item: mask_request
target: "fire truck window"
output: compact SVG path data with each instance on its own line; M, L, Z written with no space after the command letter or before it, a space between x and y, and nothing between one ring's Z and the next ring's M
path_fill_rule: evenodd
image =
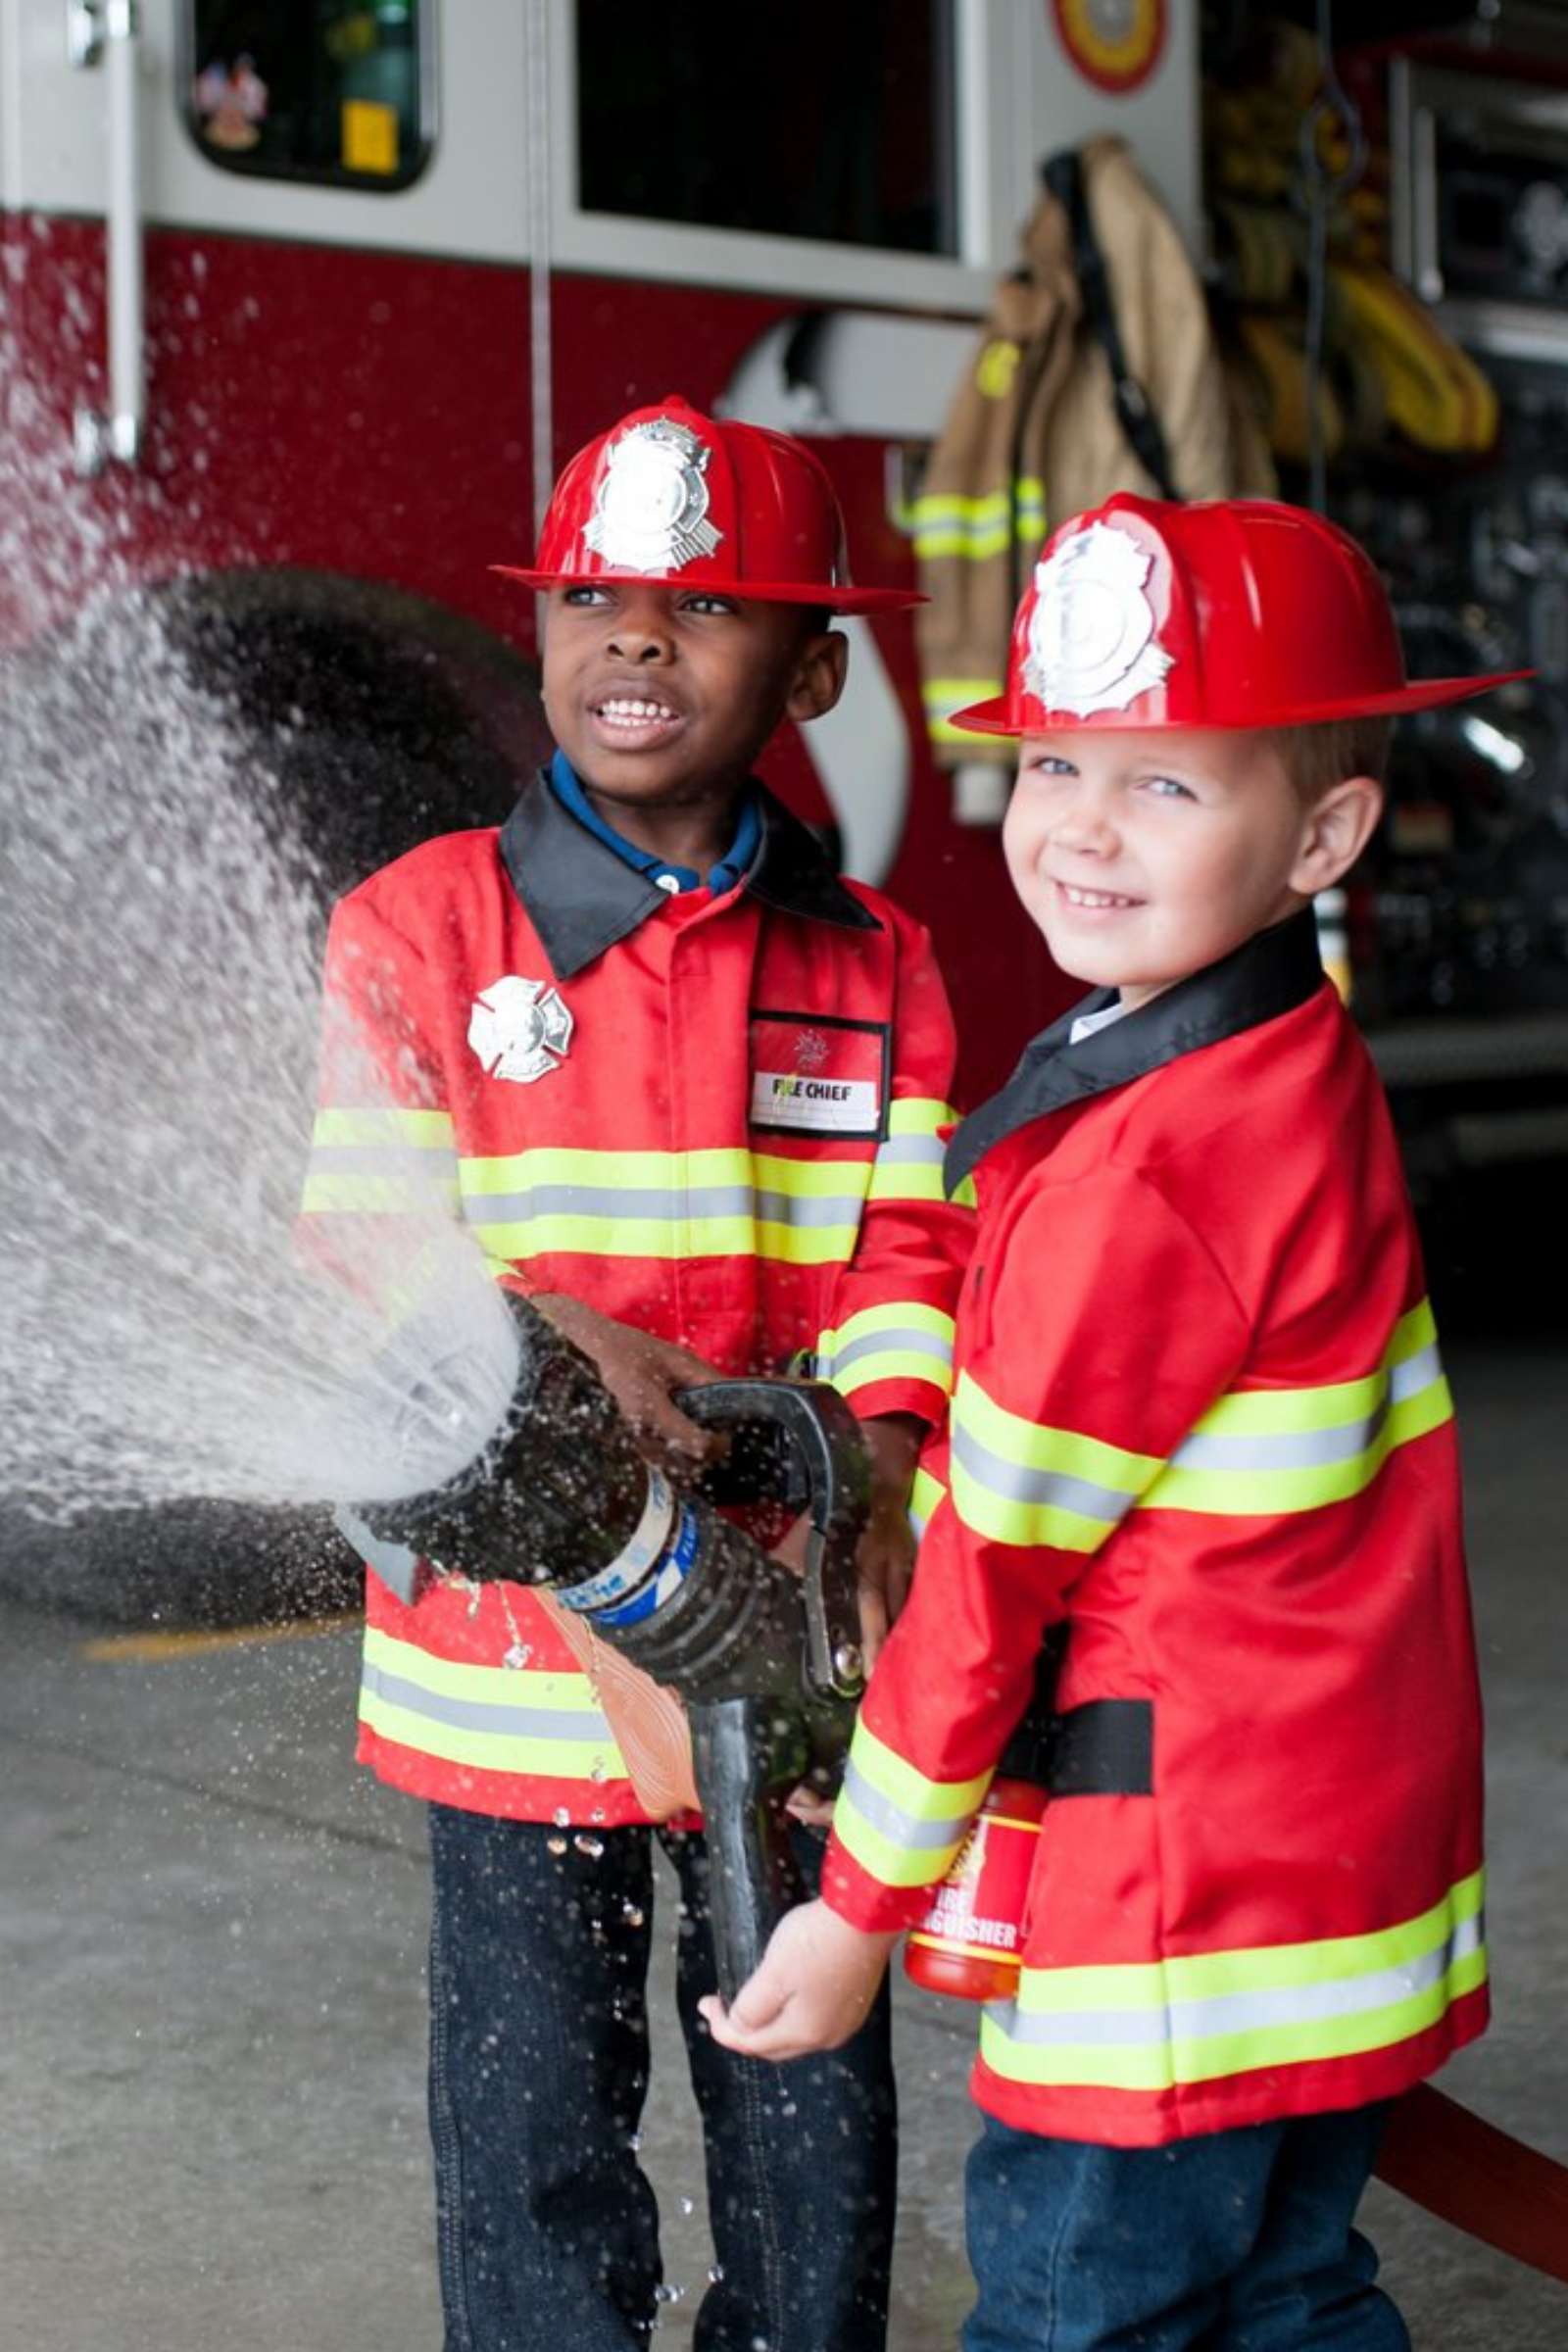
M237 172L392 191L408 185L426 161L430 147L429 60L434 50L428 0L192 0L184 19L187 122L199 145L212 162Z
M587 211L933 255L956 253L952 0L673 0L662 9L629 9L623 0L578 0L576 15L579 203Z

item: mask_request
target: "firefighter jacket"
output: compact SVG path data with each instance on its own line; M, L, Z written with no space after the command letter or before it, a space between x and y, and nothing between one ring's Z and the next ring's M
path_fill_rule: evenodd
M743 882L672 895L579 824L540 775L504 826L432 840L368 879L335 910L326 956L327 1071L305 1201L307 1239L330 1258L335 1227L442 1198L467 1221L498 1279L532 1293L567 1292L607 1314L689 1346L728 1377L807 1368L833 1380L863 1417L909 1411L934 1424L946 1410L958 1268L973 1220L944 1200L941 1169L956 1049L949 1006L924 930L870 888L837 878L811 835L760 787L760 843ZM583 1670L541 1601L511 1583L439 1584L407 1607L369 1576L359 1753L384 1780L426 1798L511 1818L615 1824L646 1819ZM368 1102L361 1053L377 1039L381 1075Z
M1074 1046L1069 1015L1033 1043L1009 1085L957 1132L948 1177L982 1153L976 1244L959 1304L949 1484L922 1541L911 1596L879 1661L858 1724L823 1881L832 1906L865 1929L908 1926L959 1852L1012 1725L1023 1715L1043 1629L1062 1642L1047 1805L1028 1892L1016 1997L986 2008L972 2089L983 2108L1016 2128L1104 2144L1139 2145L1388 2098L1433 2071L1485 2025L1480 1705L1465 1569L1454 1426L1391 1120L1365 1047L1319 965L1307 912Z
M1000 284L971 368L956 391L911 513L920 585L930 600L915 617L928 729L942 763L1011 759L1011 750L950 727L954 710L1002 693L1013 613L1047 530L1119 490L1193 498L1273 493L1276 477L1260 433L1233 399L1201 285L1177 226L1117 137L1090 140L1079 158L1085 218L1105 291L1099 318L1113 317L1123 399L1140 405L1158 429L1170 482L1157 481L1133 447L1118 409L1118 383L1085 293L1086 255L1062 202L1047 189L1023 231L1020 267Z

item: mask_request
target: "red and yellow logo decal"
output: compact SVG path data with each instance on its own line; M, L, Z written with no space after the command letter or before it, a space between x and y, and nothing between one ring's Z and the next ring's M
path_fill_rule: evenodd
M1084 77L1106 91L1125 95L1148 79L1162 53L1166 27L1165 0L1052 0L1053 13L1063 47Z

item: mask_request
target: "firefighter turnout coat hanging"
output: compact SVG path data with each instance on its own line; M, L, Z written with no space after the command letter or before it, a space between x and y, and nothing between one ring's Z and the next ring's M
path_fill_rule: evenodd
M1478 1683L1461 1541L1455 1432L1388 1110L1361 1039L1321 969L1309 911L1073 1047L1066 1019L1034 1043L1010 1085L957 1133L949 1177L981 1150L977 1243L959 1305L950 1488L928 1526L910 1599L882 1655L857 1730L823 1884L834 1907L864 1928L908 1926L959 1848L1013 1724L1024 1712L1041 1629L1066 1625L1055 1703L1073 1769L1052 1785L1030 1884L1017 1997L986 2008L974 2087L980 2105L1016 2128L1135 2146L1390 2097L1432 2072L1486 2023Z
M912 508L920 586L930 599L915 620L929 736L943 765L1011 755L949 727L954 710L1001 691L1013 613L1046 531L1121 490L1193 499L1273 492L1273 463L1227 377L1200 281L1179 230L1119 139L1106 135L1048 163L1040 201L1022 232L1019 268L1000 283L973 362L954 398ZM1053 192L1053 183L1071 186L1071 206Z
M925 932L871 889L839 880L808 831L761 792L762 843L744 884L672 896L577 824L539 777L504 826L431 841L362 885L336 909L327 954L327 992L351 1034L382 1035L391 1108L334 1098L331 1056L305 1208L322 1255L334 1255L333 1226L447 1196L477 1237L497 1278L532 1293L566 1292L610 1315L686 1345L732 1377L806 1368L832 1379L862 1416L910 1411L935 1424L946 1407L957 1272L972 1220L944 1200L941 1172L955 1053L951 1015ZM614 1825L648 1819L583 1667L542 1599L509 1583L436 1584L409 1608L370 1575L359 1751L388 1783L437 1801L514 1818Z

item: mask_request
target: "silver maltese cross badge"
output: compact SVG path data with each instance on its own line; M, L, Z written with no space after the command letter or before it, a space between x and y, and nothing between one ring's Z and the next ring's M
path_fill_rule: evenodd
M710 501L704 474L710 455L708 449L692 430L665 417L633 426L611 448L595 497L595 510L582 534L587 546L609 565L643 573L673 570L713 553L722 534L708 519Z
M467 1034L467 1043L490 1077L519 1083L531 1083L556 1068L567 1053L574 1020L556 989L541 981L507 974L481 992L473 1003Z
M1125 530L1096 521L1055 550L1036 570L1036 606L1029 624L1024 683L1048 708L1079 714L1126 709L1139 695L1161 683L1172 665L1172 658L1154 642L1155 616L1145 587L1153 561Z

